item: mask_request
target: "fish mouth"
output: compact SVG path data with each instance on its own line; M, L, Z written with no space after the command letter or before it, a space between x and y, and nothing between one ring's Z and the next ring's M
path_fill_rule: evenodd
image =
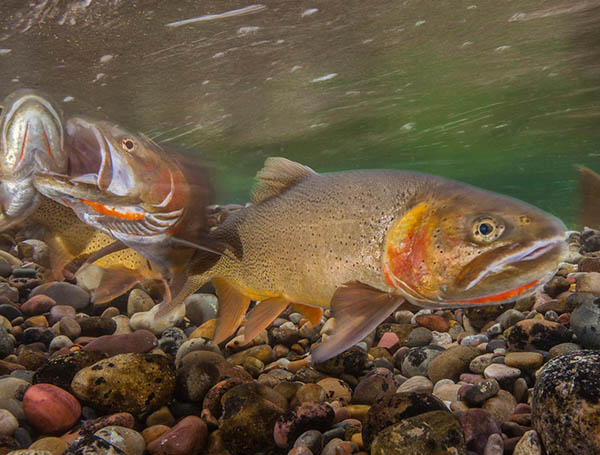
M120 154L112 143L95 123L81 118L71 118L66 125L66 131L65 144L70 153L69 158L69 168L68 173L71 183L83 187L93 187L87 191L92 195L133 196L135 192L135 183L134 172L130 165Z
M63 152L63 125L61 116L49 100L33 92L27 91L16 91L7 101L8 106L2 114L0 132L1 130L0 146L3 151L2 162L2 174L8 173L14 179L15 175L22 178L30 177L35 169L62 171L66 169L66 158Z

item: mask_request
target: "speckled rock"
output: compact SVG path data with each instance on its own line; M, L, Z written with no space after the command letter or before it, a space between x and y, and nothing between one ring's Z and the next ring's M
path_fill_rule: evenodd
M488 379L486 380L467 388L461 393L459 393L458 399L465 402L471 406L475 406L479 405L488 399L496 395L500 389L498 382L494 379Z
M121 354L105 360L100 361L79 371L73 379L71 387L76 396L83 401L104 412L112 412L125 411L137 416L147 413L159 408L171 399L175 383L175 374L173 366L165 356L154 354Z
M291 448L295 441L301 434L310 429L323 431L330 427L334 420L335 414L333 409L328 403L304 402L279 417L274 428L274 439L277 446L281 448Z
M352 396L352 389L347 383L340 379L336 378L324 378L316 383L323 388L326 394L326 402L338 401L340 404L345 405L350 403Z
M367 360L367 353L359 347L353 347L340 354L324 362L315 364L314 367L317 370L330 375L338 376L342 374L359 375L365 368Z
M570 326L577 337L578 343L585 348L594 349L600 349L600 298L593 301L584 302L573 311L570 318Z
M141 434L132 429L118 426L108 426L99 430L92 434L88 433L76 439L69 447L65 455L119 455L123 454L132 455L143 455L145 448L145 442Z
M139 330L134 332L126 334L100 336L86 345L84 349L90 351L99 351L111 356L127 353L144 353L148 352L158 345L158 340L152 333L146 330Z
M428 367L427 374L433 383L446 378L456 381L461 374L468 371L470 362L480 353L476 349L465 346L456 346L446 350L432 360Z
M514 448L513 455L542 455L542 446L538 436L535 430L529 430L523 434L521 438Z
M152 309L155 304L153 300L145 291L141 289L135 288L129 293L127 303L127 313L130 317L134 314L140 312L146 312Z
M78 310L85 308L90 302L90 297L89 293L80 287L67 282L53 282L43 284L32 290L31 295L32 297L40 294L48 296L54 300L59 305L68 305Z
M442 411L433 411L404 419L400 422L386 428L376 436L371 445L371 455L413 455L417 454L440 455L450 454L463 455L467 453L464 437L458 419L449 413Z
M50 359L48 363L38 370L36 372L33 378L33 383L47 383L55 385L66 390L70 390L72 380L76 373L81 369L89 366L105 358L103 353L82 350L78 350L68 354Z
M222 377L219 367L220 364L226 363L222 357L215 353L198 351L198 353L190 353L184 360L182 367L177 370L176 387L176 393L179 399L188 402L202 402L206 394Z
M439 411L450 412L444 403L432 395L423 393L398 393L384 397L369 408L363 421L362 434L363 441L365 448L369 447L374 437L383 429L406 418L432 411Z
M558 344L570 341L572 336L570 331L565 327L559 323L545 320L535 319L527 319L519 322L507 330L504 335L507 341L509 350L514 351L534 350L538 349L547 351L554 346Z
M30 450L48 451L53 455L59 455L63 453L67 449L68 445L65 441L57 437L44 437L33 442L29 447Z
M261 451L266 451L274 447L273 429L277 420L287 409L287 401L283 397L264 385L253 382L247 382L233 388L224 394L221 400L223 411L220 430L222 438L226 448L233 455L244 455Z
M81 405L71 394L60 388L50 384L38 384L30 387L25 394L23 400L23 409L28 422L38 430L41 434L58 434L63 432L72 427L78 420L81 414Z
M78 322L81 328L81 335L87 337L100 337L106 335L112 335L116 329L116 322L111 318L107 318L92 316L93 317L80 318Z
M1 327L0 328L0 359L2 359L9 355L14 354L15 344L13 337L9 334L7 330Z
M214 418L218 418L222 415L221 399L224 394L228 391L244 382L248 382L236 377L223 380L215 384L205 395L202 406L204 410L208 410Z
M511 393L504 390L499 390L496 395L488 399L481 407L489 412L496 418L496 420L502 424L510 419L517 404L516 400Z
M542 439L548 455L567 455L600 453L600 434L597 430L600 426L600 370L600 351L578 351L557 357L548 362L539 372L532 399L532 415L533 425Z
M161 435L150 443L147 448L148 453L154 455L192 455L197 453L203 448L206 443L208 432L207 427L203 420L195 416L188 416L182 420L169 430Z
M501 434L501 429L500 425L493 415L482 409L474 408L463 411L458 417L462 427L467 447L471 451L477 453L483 453L487 440L491 434Z
M393 392L397 389L398 385L395 381L393 373L389 370L384 368L375 368L368 373L364 378L362 378L355 388L352 397L352 403L357 404L366 404L370 405L374 404L377 399L383 395Z
M426 376L428 367L432 360L443 352L445 349L439 346L429 345L427 346L411 348L407 351L402 361L401 366L402 374L408 377L417 376Z

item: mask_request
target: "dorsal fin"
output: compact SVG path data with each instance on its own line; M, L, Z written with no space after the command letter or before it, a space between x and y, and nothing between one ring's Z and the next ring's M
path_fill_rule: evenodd
M316 174L311 168L285 158L279 157L271 157L266 159L263 169L258 172L256 176L258 182L252 191L252 202L256 204L260 203L283 192L285 189L289 188L308 176Z

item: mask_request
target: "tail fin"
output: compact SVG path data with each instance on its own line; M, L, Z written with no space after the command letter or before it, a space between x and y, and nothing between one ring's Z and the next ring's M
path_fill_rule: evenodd
M600 175L586 167L581 166L577 166L579 173L579 182L581 198L580 217L580 221L583 226L594 228L600 228Z

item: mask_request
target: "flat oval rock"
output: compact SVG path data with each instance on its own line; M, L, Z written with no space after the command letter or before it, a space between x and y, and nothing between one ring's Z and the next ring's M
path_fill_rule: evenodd
M127 353L145 353L150 351L159 344L155 335L149 331L141 329L135 332L115 335L107 335L101 336L87 344L84 349L90 351L99 351L111 356Z
M53 282L43 284L32 290L31 295L32 297L36 295L41 294L51 297L58 305L68 305L78 310L85 308L90 302L90 297L89 293L80 287L67 282Z

